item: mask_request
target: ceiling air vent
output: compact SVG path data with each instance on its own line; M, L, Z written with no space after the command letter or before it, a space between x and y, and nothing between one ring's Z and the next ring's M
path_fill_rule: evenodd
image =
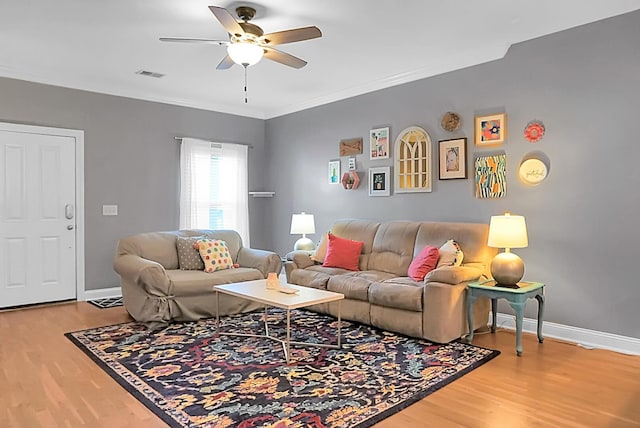
M144 70L139 70L134 73L136 74L149 77L160 78L164 77L165 75L160 73Z

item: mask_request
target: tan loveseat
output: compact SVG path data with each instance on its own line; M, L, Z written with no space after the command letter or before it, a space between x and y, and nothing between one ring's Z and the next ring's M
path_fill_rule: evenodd
M216 303L213 285L266 278L269 272L280 272L282 265L281 258L273 252L243 247L239 233L231 230L183 230L177 231L144 233L127 237L119 240L114 261L114 268L120 276L125 308L135 320L145 322L158 322L165 323L172 320L185 321L215 316ZM178 237L202 236L225 241L232 259L240 267L208 273L200 270L180 270L176 241ZM256 303L226 295L220 295L220 311L222 315L255 310L260 306Z
M468 333L466 313L466 285L471 281L488 276L490 261L497 251L487 246L488 225L471 223L392 221L380 223L371 220L338 220L331 228L331 233L340 237L365 242L359 260L360 271L351 271L339 268L325 267L313 261L309 255L302 253L294 253L291 260L284 264L289 283L337 292L345 294L345 300L341 302L341 314L343 318L375 326L386 330L443 343L462 337ZM454 239L459 243L464 254L462 266L445 266L435 269L426 276L424 282L417 282L408 277L408 268L414 257L427 245L439 247L449 239ZM488 299L480 299L474 303L474 329L486 327L490 305ZM311 309L337 316L338 304L334 302L315 306Z

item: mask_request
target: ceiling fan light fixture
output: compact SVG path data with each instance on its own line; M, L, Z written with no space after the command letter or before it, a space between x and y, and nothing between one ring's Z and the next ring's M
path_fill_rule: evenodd
M264 52L263 48L253 43L239 42L230 44L227 48L227 52L230 58L237 64L244 66L250 66L259 62L263 56Z

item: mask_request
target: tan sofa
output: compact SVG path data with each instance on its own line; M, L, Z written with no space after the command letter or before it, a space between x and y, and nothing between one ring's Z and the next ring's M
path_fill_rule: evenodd
M215 316L216 306L215 294L213 290L213 285L266 278L269 272L280 272L282 265L280 256L273 252L244 247L239 234L231 230L183 230L177 231L144 233L120 239L117 246L113 267L120 276L125 308L136 321L165 323L174 320L181 321L194 320ZM180 270L176 241L177 236L203 236L226 241L233 262L239 264L238 268L222 270L210 273L199 270ZM236 297L220 294L220 315L256 310L260 305Z
M471 223L425 222L392 221L380 223L373 220L339 220L330 228L333 234L340 237L365 242L359 260L360 271L351 271L339 268L324 267L311 259L307 253L293 253L290 260L285 263L287 279L289 283L342 293L346 297L341 303L341 314L343 318L375 326L386 330L443 343L462 337L468 333L466 313L466 286L468 282L488 276L490 262L497 250L487 246L488 225ZM414 257L427 245L439 247L450 238L459 243L464 254L462 266L445 266L432 270L425 278L424 282L417 282L408 277L408 268ZM474 303L474 329L486 327L490 308L489 299L480 299ZM337 316L338 304L334 302L315 306L310 309Z

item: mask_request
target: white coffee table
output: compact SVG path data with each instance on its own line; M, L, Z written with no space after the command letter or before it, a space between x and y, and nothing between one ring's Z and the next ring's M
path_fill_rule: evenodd
M274 340L282 344L287 364L290 362L290 344L331 348L336 349L341 348L341 308L340 301L345 298L343 294L290 284L280 284L284 286L294 288L300 291L294 294L288 294L266 288L266 279L213 286L216 293L216 334L250 337L260 337ZM338 301L338 316L337 345L291 341L290 310L333 301ZM220 332L219 299L220 292L226 294L264 304L264 318L265 334L255 334L224 332ZM267 321L267 307L276 307L286 310L286 340L270 335Z

